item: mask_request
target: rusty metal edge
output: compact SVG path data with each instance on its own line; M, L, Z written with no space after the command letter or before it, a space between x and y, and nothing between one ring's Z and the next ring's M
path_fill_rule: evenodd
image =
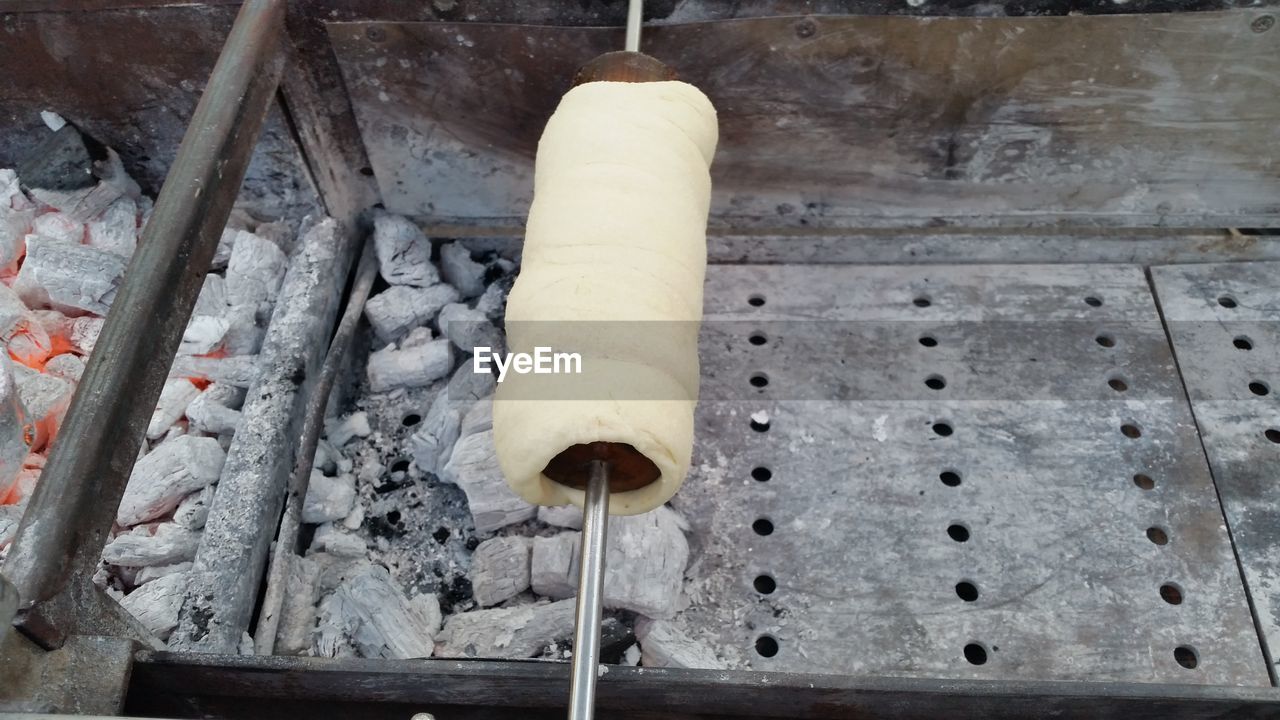
M70 632L92 632L73 616L28 625L25 620L35 605L61 594L71 582L89 584L150 418L235 198L283 70L284 0L251 0L242 6L195 112L117 296L60 432L65 441L55 443L2 571L18 589L24 608L15 621L45 647L58 647Z

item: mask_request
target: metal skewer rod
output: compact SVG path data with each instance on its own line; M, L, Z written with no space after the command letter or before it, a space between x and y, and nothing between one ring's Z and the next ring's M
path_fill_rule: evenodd
M581 540L580 570L576 612L569 720L591 720L594 716L595 694L600 658L601 626L609 500L609 464L601 460L593 460L590 466L590 476L583 507L584 519Z
M626 36L624 49L629 52L639 52L642 17L642 0L630 0L629 3L626 30Z

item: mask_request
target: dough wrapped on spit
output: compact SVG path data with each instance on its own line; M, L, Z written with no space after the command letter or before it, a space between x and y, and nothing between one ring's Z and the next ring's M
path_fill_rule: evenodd
M650 511L667 501L680 488L690 464L699 376L697 343L706 260L705 230L710 198L709 168L718 136L714 107L698 89L679 81L634 83L590 82L567 92L545 129L537 153L534 198L528 219L521 271L507 301L506 322L509 352L533 354L538 347L581 355L580 374L508 374L497 390L493 421L498 460L510 486L528 501L542 505L582 504L584 491L573 482L586 480L590 458L607 455L611 463L610 513L628 515Z

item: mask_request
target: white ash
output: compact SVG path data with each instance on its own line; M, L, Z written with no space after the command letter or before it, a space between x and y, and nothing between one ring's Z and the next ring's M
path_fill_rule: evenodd
M85 355L91 355L106 319L99 317L77 317L71 321L70 339L75 349Z
M30 202L20 188L19 180L15 171L11 169L0 169L0 267L8 267L18 259L23 249L24 240L29 231L35 216L36 209L34 203Z
M467 497L476 532L482 534L491 533L506 526L535 518L538 508L526 502L508 488L498 465L493 445L493 434L491 430L463 437L458 441L440 478L462 488Z
M491 321L497 321L504 318L507 294L510 288L510 283L500 279L490 284L476 301L475 308L481 312Z
M434 319L443 307L458 300L460 296L457 290L449 284L441 283L422 288L396 284L371 298L365 304L365 315L377 336L384 343L395 342L414 328L422 326Z
M373 238L381 276L390 284L428 287L439 282L439 274L430 259L431 243L417 226L402 216L381 213L375 216Z
M7 548L16 533L27 504L23 503L14 505L0 505L0 548Z
M30 234L53 240L70 243L79 244L85 240L86 232L86 227L84 223L72 219L62 213L54 212L38 216L33 220Z
M320 564L315 559L292 556L289 561L274 649L275 654L288 655L300 655L310 650L317 619L317 603L320 598L319 578L321 570Z
M564 506L539 506L537 520L549 526L581 530L583 523L583 511L575 506L568 505Z
M45 364L45 373L67 381L74 384L80 381L86 366L85 361L76 355L69 353L63 353L50 358Z
M232 433L240 422L241 414L238 409L244 398L243 389L220 383L212 383L189 403L186 409L186 416L193 430L213 435Z
M192 563L188 561L168 565L144 567L137 570L133 579L134 586L140 586L158 579L178 573L183 573L190 570Z
M228 224L221 233L210 268L217 270L225 270L230 260L236 238L240 231L248 229L233 226L233 221L229 219Z
M50 130L55 132L61 129L67 125L66 121L62 116L55 112L47 110L42 110L39 114L42 121Z
M342 520L352 512L355 499L355 478L350 475L340 475L336 477L330 477L319 471L313 470L310 477L309 488L302 509L302 522L313 524Z
M636 622L635 633L641 648L641 660L645 667L663 667L709 669L726 669L727 664L719 658L711 647L691 637L674 622L666 620L655 620L648 618L641 618Z
M206 275L192 311L193 316L204 315L217 317L223 315L229 305L227 298L226 283L224 276L215 273L211 273Z
M11 355L17 358L43 357L52 347L49 331L46 327L41 313L31 311L18 295L8 287L0 283L0 338ZM61 318L61 313L48 312Z
M530 574L532 539L520 536L494 538L483 542L475 549L472 558L471 581L474 598L481 607L489 607L506 601L530 589Z
M549 645L565 640L574 633L574 600L563 600L558 602L488 610L479 610L453 615L446 619L443 630L437 639L436 656L447 658L526 658L536 656Z
M246 304L257 306L263 303L273 303L278 295L288 267L288 259L277 245L250 232L238 230L226 271L226 287L228 300L231 305Z
M416 465L424 471L440 474L448 461L455 443L459 436L463 412L461 404L451 401L446 391L437 395L426 415L410 440L410 444ZM468 371L464 366L460 371Z
M267 321L263 317L262 307L248 304L227 306L220 317L229 324L223 340L222 348L231 356L254 355L260 351L267 331Z
M336 448L340 448L347 444L352 438L369 436L372 432L367 414L363 412L354 412L337 421L332 422L326 421L326 440Z
M609 524L604 590L606 607L631 610L653 618L672 618L682 607L682 585L690 550L683 532L684 524L674 511L664 506L643 515L612 517ZM532 588L538 594L555 598L572 597L576 591L579 572L581 534L570 532L548 537L535 538L533 542L531 577Z
M638 666L642 657L641 649L637 643L628 647L624 652L623 662L621 664L629 666Z
M483 311L458 303L452 303L441 309L437 319L437 324L443 334L459 349L468 353L474 353L476 347L488 347L494 352L501 352L505 343L501 332L488 320Z
M162 640L166 640L178 624L178 617L188 578L188 572L180 572L164 576L142 585L120 600L121 605L137 619L151 632Z
M204 315L193 315L184 331L179 348L180 353L197 355L210 353L220 347L231 325L231 321L223 317Z
M315 634L316 654L325 657L340 657L356 654L370 658L402 659L430 657L433 651L433 636L439 631L440 611L434 595L418 595L410 599L394 584L387 570L379 566L371 565L344 582L320 603L319 620Z
M171 426L184 416L188 405L202 392L188 378L174 378L165 381L147 429L146 435L149 440L156 440L165 434Z
M218 481L226 456L216 439L187 435L164 441L135 464L117 513L116 520L119 525L127 527L161 517L175 510L185 497Z
M290 256L298 245L299 237L302 233L295 233L286 223L279 221L259 223L251 229L254 234L275 244L286 256Z
M12 370L17 392L28 417L32 420L39 420L52 415L60 415L66 408L70 401L74 388L72 384L63 379L36 370L14 362Z
M191 494L180 501L173 514L173 522L177 525L192 530L203 529L216 492L216 485L210 485L197 492Z
M362 558L367 555L365 542L360 536L339 529L331 523L325 523L318 527L312 541L312 549L326 552L337 557L350 558Z
M125 259L113 253L85 245L34 236L27 237L27 254L12 287L30 307L50 307L69 314L91 313L101 316L106 315L115 296L126 266Z
M369 388L374 392L385 392L398 388L424 387L449 374L453 366L453 357L451 345L447 340L438 340L420 344L412 344L398 348L388 347L370 354L367 366Z
M458 290L463 298L471 298L481 295L486 288L484 280L486 271L485 266L472 260L470 251L458 241L441 245L441 271L446 281Z
M86 229L86 241L89 246L129 258L136 249L138 230L138 205L131 197L121 197L111 204L100 217L88 223Z
M493 423L492 408L492 397L485 397L475 402L463 417L460 429L460 438L492 430Z
M204 378L216 383L223 383L242 388L249 388L257 378L257 356L206 357L186 355L179 355L175 357L169 373L169 378Z
M116 536L103 549L102 558L109 564L136 567L173 564L194 559L201 533L170 523L160 523L153 528L143 525Z

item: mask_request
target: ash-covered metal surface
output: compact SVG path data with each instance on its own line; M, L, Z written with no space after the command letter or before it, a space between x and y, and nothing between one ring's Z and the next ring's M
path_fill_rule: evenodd
M1269 662L1273 663L1280 646L1280 557L1275 550L1280 542L1280 426L1280 294L1277 283L1280 263L1259 262L1168 266L1152 268L1152 278L1232 534L1256 614Z
M719 112L721 136L713 172L712 227L914 227L938 225L1019 227L1068 221L1076 225L1245 227L1274 225L1277 185L1262 149L1276 143L1277 124L1261 120L1275 94L1266 69L1280 39L1266 8L1185 14L1023 18L777 17L647 27L644 48L707 94ZM582 62L621 45L621 30L464 23L335 22L327 26L387 209L431 220L519 226L531 197L533 149L543 125Z
M758 669L851 674L1267 685L1268 678L1211 480L1151 293L1138 266L718 267L708 270L696 468L672 504L690 522L692 554L682 625L735 661Z

